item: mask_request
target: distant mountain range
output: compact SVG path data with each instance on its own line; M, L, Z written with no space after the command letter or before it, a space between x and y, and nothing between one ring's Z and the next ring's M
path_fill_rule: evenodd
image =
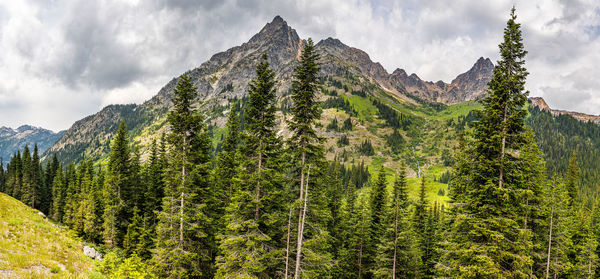
M420 117L428 116L427 106L438 104L447 106L480 99L486 94L487 84L491 78L494 66L489 58L479 58L469 70L459 75L449 83L424 81L415 74L408 74L400 67L390 74L378 63L372 61L366 52L346 45L337 39L327 38L316 43L315 50L321 57L321 75L324 80L323 89L337 90L335 94L350 101L355 108L366 109L368 114L373 113L373 100L391 105L399 112ZM277 80L280 134L286 137L285 112L291 102L289 95L293 70L305 42L281 17L277 16L246 43L216 54L196 68L185 73L192 77L198 90L197 106L205 115L210 126L218 128L224 126L229 105L232 101L243 99L247 94L248 82L255 77L255 67L263 53L267 53L271 68L275 71ZM121 120L125 121L130 135L143 154L153 139L157 138L166 128L166 114L171 106L173 91L179 77L175 77L162 88L154 97L140 105L111 105L94 114L76 122L65 133L45 154L56 153L61 161L79 161L85 158L97 159L106 155L109 150L110 139L116 131ZM356 103L351 95L360 93L369 99ZM366 127L365 121L372 121L372 118L358 119ZM372 128L368 132L372 136L380 136ZM324 118L335 117L325 113ZM321 101L329 98L323 94ZM333 152L341 151L334 148Z
M219 126L224 125L225 113L231 100L246 97L248 82L254 77L255 67L263 53L267 53L270 65L276 73L279 103L284 107L289 101L289 91L292 73L305 41L281 17L277 16L246 43L216 54L198 67L187 72L193 79L198 89L198 105L208 116L210 123ZM367 53L359 49L348 46L336 39L328 38L318 42L314 48L321 56L321 76L335 78L355 85L350 89L369 91L372 95L376 91L383 92L407 103L438 102L446 104L455 104L476 99L485 94L486 84L490 79L494 64L488 59L480 58L470 70L457 76L451 83L423 81L415 74L408 75L403 69L396 69L391 75L378 63L372 61ZM178 76L166 84L154 97L140 105L111 105L97 113L76 122L55 145L47 151L57 153L60 159L75 160L103 156L108 150L110 136L115 132L120 120L125 120L130 133L138 144L145 146L164 128L165 116L171 105L172 92L178 80ZM371 87L367 90L358 83L367 84ZM285 130L283 123L280 129Z
M0 127L0 157L5 163L9 161L10 157L18 150L22 150L27 144L33 151L33 146L37 143L40 155L54 144L66 131L61 131L57 133L50 130L45 129L28 125L24 125L15 129L4 126Z

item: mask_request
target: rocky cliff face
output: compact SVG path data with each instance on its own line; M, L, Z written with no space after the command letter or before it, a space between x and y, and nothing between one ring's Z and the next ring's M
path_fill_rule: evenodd
M450 84L445 97L445 103L449 103L453 104L463 102L467 100L472 100L477 99L483 96L488 88L487 84L491 79L494 66L490 59L481 57L476 62L470 70L457 76Z
M45 129L28 125L24 125L15 129L7 127L0 127L0 157L4 162L8 162L11 156L18 150L22 150L27 144L31 149L37 143L40 154L50 147L63 135L65 131L58 132L58 133Z
M600 115L590 115L578 112L574 112L570 111L562 110L551 109L542 97L532 97L528 99L532 106L538 107L541 110L549 112L554 116L561 115L568 115L578 120L585 122L592 122L600 124Z
M438 102L448 104L454 104L479 98L486 93L487 85L491 78L494 66L490 59L481 58L475 63L471 69L464 73L459 75L449 84L440 81L434 82L422 80L417 74L413 73L409 75L402 69L396 69L391 75L378 63L372 61L364 51L354 48L348 46L336 39L329 38L322 41L317 44L317 49L324 57L328 61L334 62L339 61L338 65L352 65L356 67L360 73L379 85L384 89L406 99L409 98L429 102ZM329 67L322 67L322 72L329 75L336 74L331 68L336 68L336 64Z
M267 53L271 66L276 73L278 94L282 103L291 85L292 74L303 44L307 42L301 39L295 31L281 17L277 16L246 43L216 54L198 67L187 72L193 79L198 91L197 106L204 111L216 111L223 112L232 99L246 96L248 83L255 75L255 67L263 53ZM438 102L453 104L477 98L485 93L485 85L489 79L493 66L488 59L480 59L471 70L458 76L450 85L440 81L435 83L421 80L416 74L407 75L404 71L399 69L390 74L378 63L373 62L365 51L348 46L336 39L328 38L317 43L315 49L321 56L321 76L329 76L347 78L351 76L412 103L423 102ZM76 122L66 133L46 154L57 153L60 159L77 161L86 158L97 158L108 151L109 140L121 120L125 121L133 138L149 133L155 137L159 130L164 129L164 117L171 105L171 99L178 77L169 82L151 99L140 105L110 106L97 113ZM219 125L224 123L224 114L208 114L209 120Z

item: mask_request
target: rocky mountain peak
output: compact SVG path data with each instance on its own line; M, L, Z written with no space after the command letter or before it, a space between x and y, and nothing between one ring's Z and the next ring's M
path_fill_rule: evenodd
M397 68L392 74L393 75L397 76L406 77L408 76L404 69Z
M252 44L255 43L267 43L280 42L293 41L297 42L299 39L299 37L295 30L289 26L285 20L279 16L276 16L271 22L266 24L257 34L252 37L248 43Z
M551 112L551 109L542 97L530 97L529 100L533 106L537 107L541 110Z
M322 40L316 44L319 46L324 47L328 47L343 48L348 47L344 44L338 39L330 37L329 37L326 39Z
M7 161L13 153L24 148L27 144L31 149L37 143L40 154L51 146L63 135L65 131L54 133L53 131L30 125L23 125L15 129L8 127L0 127L0 159Z

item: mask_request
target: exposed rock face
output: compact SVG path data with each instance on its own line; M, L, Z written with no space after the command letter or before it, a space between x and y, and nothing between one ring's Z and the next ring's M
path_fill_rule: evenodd
M83 253L87 256L93 259L96 259L102 261L103 259L103 258L102 254L97 251L92 247L88 246L84 246L83 249Z
M532 105L539 108L541 110L549 112L554 116L561 115L568 115L578 120L585 122L592 122L600 124L600 115L590 115L582 113L563 110L559 110L551 109L542 97L532 97L528 99Z
M246 97L248 83L255 75L255 67L263 53L267 53L270 64L276 74L278 93L280 98L286 95L291 85L292 73L301 52L302 45L306 43L281 17L277 16L246 43L216 54L198 67L186 73L194 79L194 83L198 90L198 106L205 110L228 105L231 99ZM486 83L486 74L491 73L489 60L480 59L470 71L456 78L454 83L448 84L441 81L435 83L421 80L416 74L407 75L404 71L399 69L390 74L378 63L372 61L366 52L348 46L336 39L328 38L317 43L314 50L321 55L321 75L342 77L349 74L372 83L391 93L412 103L419 101L440 102L451 104L473 99L485 94L482 85ZM171 105L171 100L178 76L169 82L151 99L140 105L119 105L108 106L98 113L76 122L56 144L45 155L56 152L60 160L71 161L78 161L84 158L96 158L108 152L109 140L116 130L120 121L125 120L131 135L135 136L152 125L161 126L156 121L164 121L164 117Z
M51 147L64 133L65 131L55 133L52 131L45 129L28 125L23 125L16 129L14 129L7 127L0 127L0 157L3 161L7 162L10 158L18 150L22 150L27 145L29 146L32 152L35 144L37 144L40 155L47 149Z
M529 100L532 105L539 108L539 109L544 111L551 112L551 110L550 108L542 97L530 97Z
M318 43L316 47L317 51L320 52L327 62L333 62L334 65L328 65L322 66L322 73L331 75L339 74L332 70L337 68L341 65L352 65L356 67L362 75L366 76L387 90L397 94L397 95L430 102L439 102L447 104L454 104L479 98L486 93L487 85L491 78L494 66L490 59L480 58L469 71L459 75L449 84L440 81L434 82L428 81L424 81L417 75L413 73L409 75L402 69L396 69L392 74L388 74L386 70L378 63L372 61L364 51L354 48L348 46L336 39L328 38Z
M481 56L470 70L457 76L451 83L447 92L447 97L445 103L449 103L453 104L475 99L479 98L485 94L488 87L487 85L491 79L494 67L492 61L488 58L485 59Z

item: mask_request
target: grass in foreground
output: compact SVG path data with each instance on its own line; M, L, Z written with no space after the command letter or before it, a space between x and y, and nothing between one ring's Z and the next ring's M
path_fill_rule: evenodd
M0 193L0 278L87 278L92 271L92 260L82 253L82 245L75 237L71 236L66 228L55 225L37 214L38 211L3 193Z

